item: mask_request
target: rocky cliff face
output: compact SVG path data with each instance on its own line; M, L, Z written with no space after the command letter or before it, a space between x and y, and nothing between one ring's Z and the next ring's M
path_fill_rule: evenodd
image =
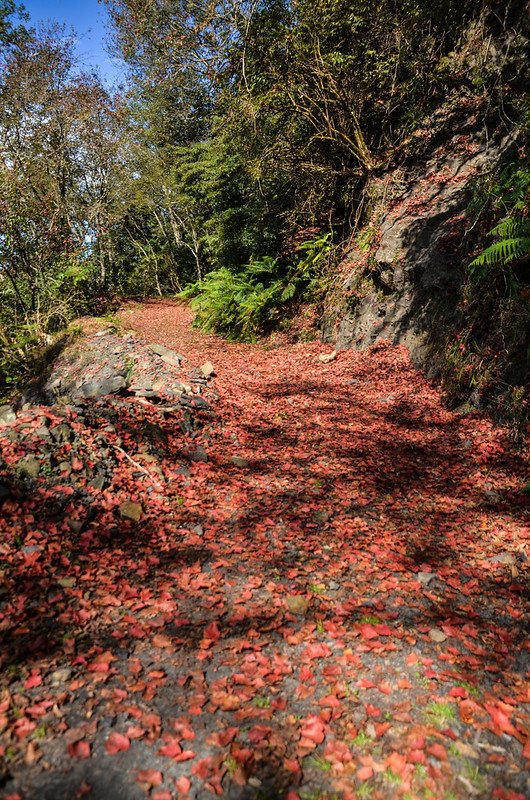
M471 197L473 180L487 172L514 148L515 134L502 125L487 124L471 112L464 119L461 108L451 119L442 114L435 116L417 136L414 145L416 155L374 181L372 189L376 199L369 223L346 252L341 267L343 282L342 298L325 321L323 338L340 349L363 349L382 339L403 344L408 348L415 364L431 372L436 371L436 345L448 330L458 325L461 313L458 306L465 264L469 261L471 223L466 211Z

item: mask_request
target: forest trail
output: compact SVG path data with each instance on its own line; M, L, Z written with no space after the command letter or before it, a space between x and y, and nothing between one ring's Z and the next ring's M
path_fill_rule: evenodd
M200 439L207 459L192 463L166 497L143 496L147 517L99 553L92 594L85 602L87 634L84 651L65 651L54 664L55 683L44 680L45 662L29 664L24 676L36 723L57 702L59 724L38 743L44 758L12 767L0 797L40 798L206 798L218 795L237 800L338 800L402 798L524 800L530 793L530 714L528 614L529 502L522 490L528 480L527 463L507 447L506 433L476 413L464 417L444 409L438 391L412 367L405 348L380 345L364 353L348 351L326 364L317 357L328 350L321 344L234 345L191 329L191 313L181 305L162 301L125 306L119 318L144 338L177 350L198 366L209 360L215 369L216 420ZM64 709L55 694L67 692Z

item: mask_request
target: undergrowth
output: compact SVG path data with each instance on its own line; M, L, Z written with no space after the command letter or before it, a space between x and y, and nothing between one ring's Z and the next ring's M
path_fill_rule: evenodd
M251 342L277 328L281 322L294 313L301 302L309 302L318 298L322 291L327 267L330 263L332 255L330 240L331 234L328 232L299 245L294 255L285 261L266 256L259 260L253 261L236 271L224 267L209 273L203 280L188 287L178 296L182 299L191 300L192 309L196 312L195 325L205 331L221 334L230 340Z

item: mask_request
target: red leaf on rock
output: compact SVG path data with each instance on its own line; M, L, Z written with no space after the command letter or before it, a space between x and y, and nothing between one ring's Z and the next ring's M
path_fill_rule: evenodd
M105 750L110 755L114 755L120 752L129 750L130 744L130 739L125 735L112 731L105 743Z
M154 769L146 769L139 771L136 775L136 781L147 791L154 787L160 786L164 780L161 772Z
M82 740L68 744L67 750L69 755L76 758L83 760L89 758L91 753L91 748L90 743Z

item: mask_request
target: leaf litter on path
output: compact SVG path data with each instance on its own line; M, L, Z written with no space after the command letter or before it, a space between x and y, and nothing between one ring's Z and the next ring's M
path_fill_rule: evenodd
M438 391L413 369L404 348L379 345L364 353L344 352L323 366L320 344L236 345L192 330L189 310L171 302L128 305L121 315L146 340L171 349L207 371L218 395L213 414L196 424L143 398L101 401L79 422L72 411L73 441L60 442L57 458L81 461L59 481L40 472L35 480L16 478L16 461L30 453L39 457L37 412L17 415L18 437L2 431L2 478L14 491L3 501L0 525L0 633L4 642L0 691L0 797L244 798L458 798L477 797L521 800L530 794L530 716L528 610L529 499L521 489L528 480L527 463L507 448L503 432L479 415L461 417L444 409ZM107 437L130 456L114 455L106 489L89 488L93 459L102 458L100 435L110 408L115 411ZM53 429L54 406L39 410ZM201 446L208 460L189 458Z

